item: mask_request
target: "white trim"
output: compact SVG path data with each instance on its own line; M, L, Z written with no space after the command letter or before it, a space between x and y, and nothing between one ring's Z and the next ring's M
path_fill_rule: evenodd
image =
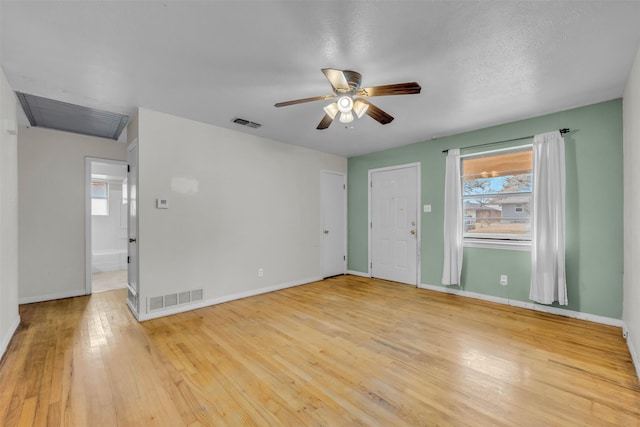
M140 319L139 315L136 310L135 307L133 307L127 297L127 305L131 312L134 316L137 321L140 322L141 319Z
M131 241L127 243L127 284L128 288L133 290L137 298L137 303L138 307L133 307L132 309L137 320L140 321L138 312L140 301L140 276L139 259L140 255L139 234L139 205L136 205L136 218L132 221L130 220L131 208L131 193L130 188L132 172L129 164L132 150L134 150L136 162L135 167L135 182L136 188L139 188L139 151L138 138L135 138L127 147L127 196L128 200L127 213L127 239L136 238L136 250L133 259L133 263L129 262ZM134 268L134 276L137 289L133 289L130 284L131 270L132 263ZM131 236L130 224L135 222L135 236ZM127 302L128 306L131 308L131 305Z
M463 246L473 248L496 249L504 250L525 251L531 251L531 241L510 241L492 240L465 238L463 241Z
M320 208L321 210L320 215L321 219L320 230L321 242L320 267L321 275L325 276L324 265L324 245L325 239L323 238L324 224L324 203L322 187L324 183L323 178L325 174L337 175L342 177L342 182L344 187L343 196L344 217L343 244L344 259L343 263L342 274L345 274L347 267L347 234L348 219L347 208L348 203L346 183L347 184L347 174L343 172L321 169L321 180L320 184L321 198Z
M454 288L447 288L440 286L425 284L420 284L418 288L462 296L506 305L528 309L541 312L603 324L611 326L623 327L623 320L570 310L551 306L543 305L532 302L526 302L482 294Z
M623 336L626 340L629 351L638 377L640 380L640 358L635 349L636 348L626 325L625 323L623 326Z
M18 328L21 322L19 314L9 329L7 334L3 337L0 343L0 359L4 355L8 347L10 342Z
M88 295L92 293L92 226L91 203L91 179L92 163L95 162L119 165L127 165L127 162L118 160L92 157L87 156L85 159L85 212L84 216L85 228L85 294Z
M364 273L356 271L351 270L347 270L346 274L351 275L368 278L372 278L371 277L368 273Z
M85 289L79 289L81 290L67 291L58 293L29 297L19 298L19 305L54 300L82 296L86 295Z
M372 219L372 174L375 173L408 168L416 168L416 281L414 286L419 286L421 279L421 192L421 162L410 163L385 167L370 169L368 171L368 180L367 184L368 196L368 216L367 221L368 243L367 276L363 277L372 277L371 273L372 257L371 223Z
M194 304L186 304L168 309L161 309L155 310L151 313L141 314L137 317L139 321L144 321L201 308L214 305L271 292L293 287L324 280L319 276L309 278L291 282L274 285L256 289L204 300Z

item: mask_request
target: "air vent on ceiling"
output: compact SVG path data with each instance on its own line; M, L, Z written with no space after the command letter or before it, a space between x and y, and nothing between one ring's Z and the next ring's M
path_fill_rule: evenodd
M15 92L31 125L35 127L42 127L75 133L106 138L117 140L130 118L126 115L90 108L24 93Z
M236 117L231 121L234 123L245 126L253 128L258 128L262 125L248 120L237 117Z

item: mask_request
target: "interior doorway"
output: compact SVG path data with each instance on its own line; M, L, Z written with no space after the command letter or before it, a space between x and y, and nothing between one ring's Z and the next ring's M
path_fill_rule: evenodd
M127 288L127 239L128 235L127 196L127 162L94 158L86 158L86 198L85 221L86 247L86 294L124 288Z

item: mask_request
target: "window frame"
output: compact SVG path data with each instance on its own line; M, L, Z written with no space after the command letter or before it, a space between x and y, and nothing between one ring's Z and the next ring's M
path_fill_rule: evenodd
M531 251L531 240L504 239L496 238L463 237L463 247L478 248L526 251ZM525 144L516 146L489 150L476 151L472 153L460 155L460 173L461 201L464 207L464 183L463 179L464 173L464 160L472 158L486 157L523 151L532 151L534 144ZM533 203L534 189L532 185L531 193L531 203ZM465 219L463 214L463 222L461 225L464 234L464 223ZM532 175L533 173L533 163L532 165ZM530 219L532 224L533 218Z
M109 201L110 191L109 181L107 180L91 178L91 193L90 191L91 198L91 216L110 216L110 205ZM94 183L104 183L106 188L106 197L94 197L93 191L93 187ZM106 213L95 213L93 206L93 200L106 200Z

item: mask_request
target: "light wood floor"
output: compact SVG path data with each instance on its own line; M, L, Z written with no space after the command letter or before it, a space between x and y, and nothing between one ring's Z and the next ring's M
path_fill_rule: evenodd
M90 296L20 306L23 322L0 365L0 426L199 426L279 426L405 426L640 426L640 386L619 328L611 327L419 289L383 281L344 276L138 324L126 309L124 290L104 292Z
M92 274L92 291L93 293L125 288L127 287L127 270L118 270L120 271L101 272Z

